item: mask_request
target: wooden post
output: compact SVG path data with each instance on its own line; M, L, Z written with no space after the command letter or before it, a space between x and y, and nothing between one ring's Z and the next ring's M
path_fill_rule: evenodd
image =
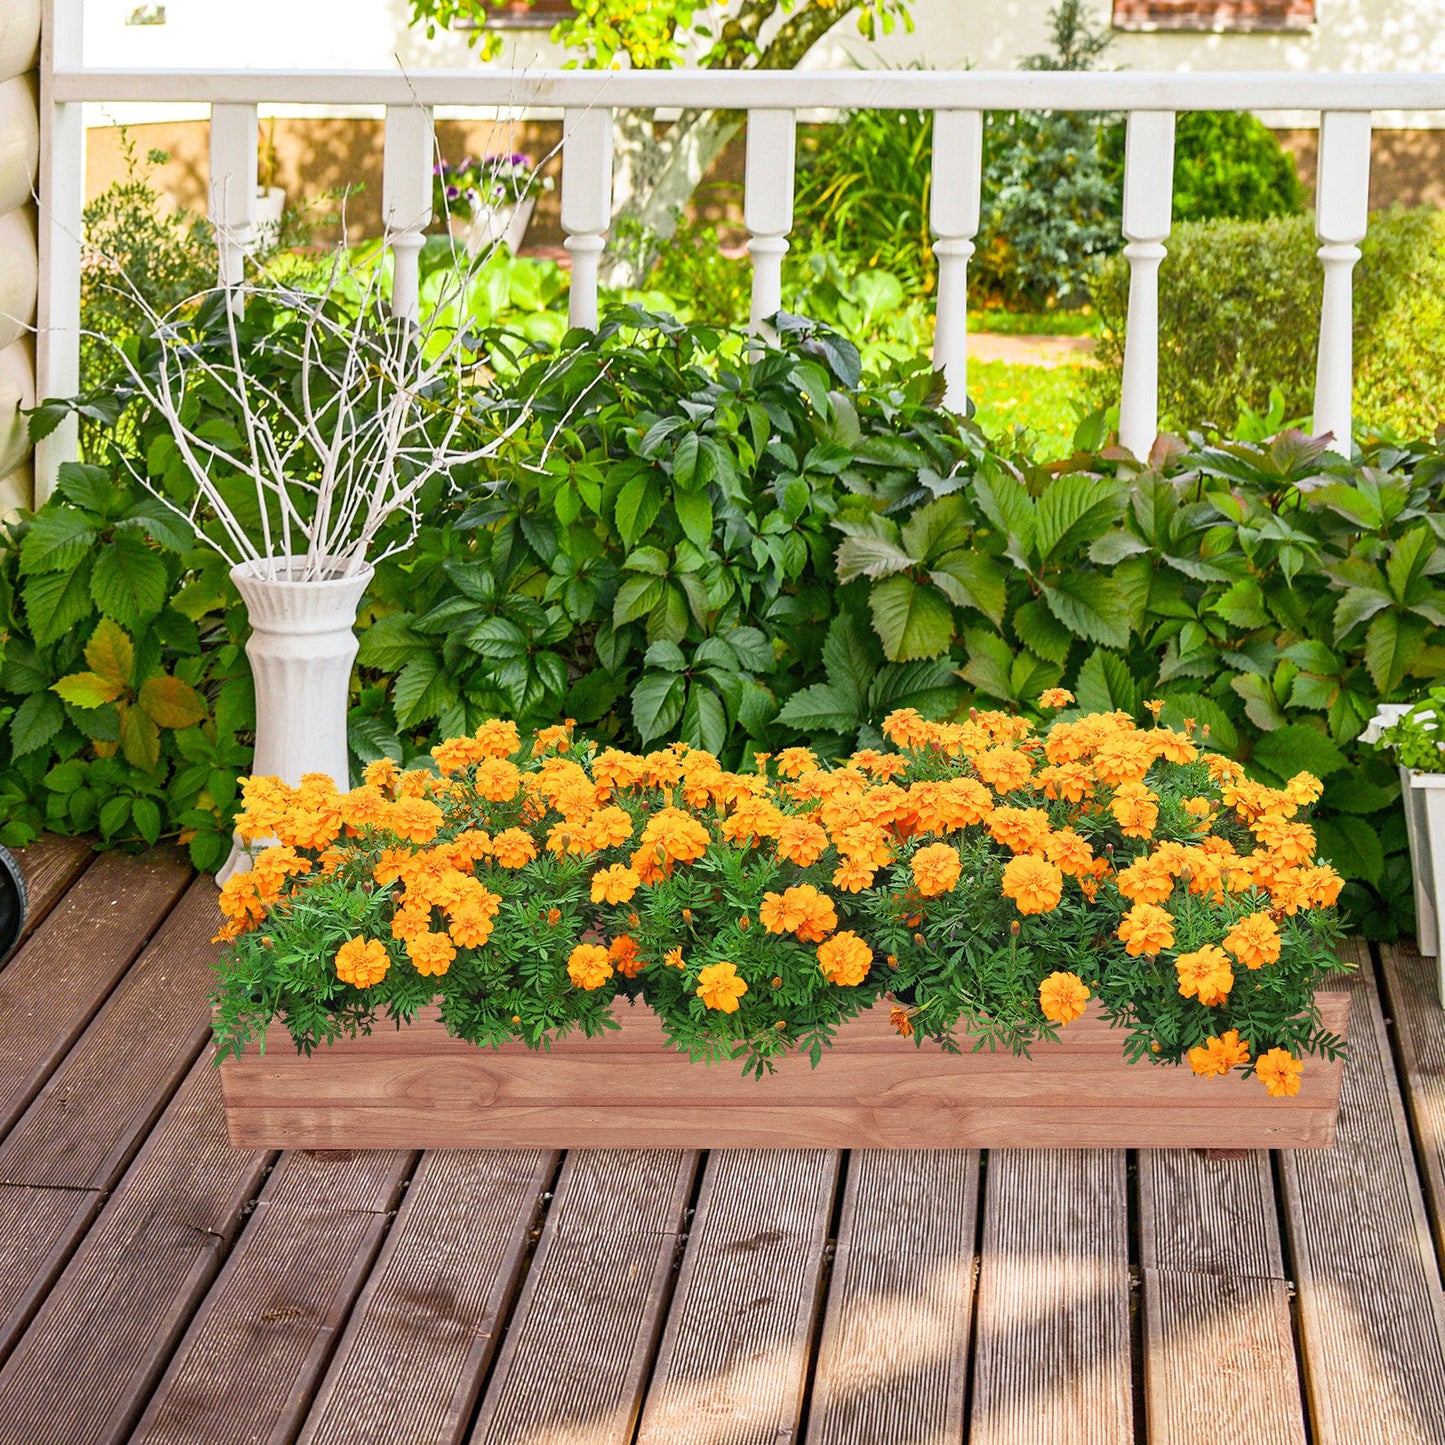
M755 109L748 111L744 207L753 270L749 329L758 336L769 333L764 319L779 312L782 301L781 269L793 216L796 122L793 110Z
M383 178L383 218L388 243L393 253L392 315L414 323L419 320L419 256L426 228L432 220L432 184L434 157L433 113L431 107L415 104L387 108Z
M610 107L572 108L564 112L561 224L567 236L564 243L573 260L569 296L569 326L595 331L598 324L598 282L601 252L611 220L612 192L613 119Z
M81 103L54 101L54 70L80 66L82 55L83 0L46 0L42 28L39 199L39 269L37 363L37 392L40 397L69 397L80 389L80 285L85 175L85 139ZM53 490L60 465L78 455L78 422L72 415L37 446L35 460L35 502L38 507Z
M944 405L958 413L965 409L967 390L967 268L980 222L983 116L980 111L938 111L934 117L930 226L935 239L933 248L939 264L933 368L944 375Z
M1324 112L1321 117L1317 175L1316 232L1321 244L1317 253L1325 270L1317 364L1313 429L1317 436L1332 434L1336 449L1347 457L1351 455L1353 358L1352 353L1352 271L1361 254L1357 243L1366 235L1367 223L1372 116L1369 112Z
M254 244L258 164L257 149L258 133L257 106L253 104L220 104L212 106L210 127L208 209L218 258L218 284L227 288L239 288L245 280L245 261ZM234 310L240 306L239 294L230 301Z
M1123 214L1123 231L1128 243L1123 251L1130 265L1130 284L1120 409L1119 439L1122 446L1142 461L1147 459L1158 433L1158 270L1166 253L1163 243L1170 231L1175 117L1171 111L1133 111L1127 121Z

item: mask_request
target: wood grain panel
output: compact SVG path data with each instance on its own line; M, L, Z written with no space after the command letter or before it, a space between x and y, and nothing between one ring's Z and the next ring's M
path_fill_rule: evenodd
M1382 1440L1445 1442L1445 1303L1371 966L1361 943L1349 941L1362 972L1353 981L1356 1023L1347 1064L1336 1148L1327 1152L1283 1154L1281 1171L1316 1445L1371 1445Z
M877 1445L883 1441L954 1442L964 1439L967 1360L976 1271L975 1250L980 1159L975 1151L864 1151L851 1153L809 1413L807 1445Z
M839 1170L839 1156L833 1151L719 1150L709 1156L684 1258L648 1391L637 1445L748 1445L757 1440L796 1440Z
M0 1182L55 1187L111 1187L207 1038L206 996L214 984L215 948L210 942L216 926L215 886L208 877L196 880L0 1147Z
M1126 1160L1122 1151L994 1151L988 1156L975 1340L975 1372L969 1445L1125 1445L1133 1439Z
M338 1160L288 1153L278 1165L224 1267L202 1303L130 1439L133 1445L193 1445L197 1443L292 1440L358 1292L370 1269L414 1157L401 1152L364 1154Z
M483 1379L499 1344L499 1323L517 1287L532 1225L558 1162L555 1153L451 1151L424 1155L384 1248L357 1303L335 1357L307 1417L298 1445L390 1445L403 1439L450 1445L464 1434Z
M0 1185L0 1363L5 1359L104 1202L104 1193L93 1189L55 1189Z
M244 1207L253 1196L270 1156L231 1149L224 1134L216 1070L207 1058L197 1061L141 1152L86 1235L0 1373L0 1445L95 1445L123 1441L185 1328L186 1322L240 1224ZM75 1190L36 1191L73 1198Z
M96 856L87 838L45 834L25 849L16 851L15 856L20 865L26 888L28 904L27 920L21 935L22 941L33 934L67 890Z
M801 1056L786 1058L763 1080L745 1077L736 1063L701 1066L667 1047L659 1022L647 1009L618 1004L619 1032L593 1039L569 1035L542 1053L514 1044L487 1051L447 1036L431 1012L404 1029L379 1027L376 1033L299 1057L283 1028L272 1029L265 1055L251 1051L222 1065L229 1126L238 1145L317 1148L428 1147L919 1147L1080 1146L1315 1147L1331 1141L1341 1065L1315 1061L1295 1099L1272 1099L1251 1079L1200 1079L1187 1069L1125 1064L1119 1035L1092 1013L1071 1026L1060 1043L1036 1045L1030 1059L985 1052L954 1055L904 1044L888 1024L885 1004L845 1024L816 1070ZM1348 997L1334 993L1320 1001L1329 1026L1345 1031Z
M641 1395L663 1321L676 1251L698 1164L696 1155L677 1151L583 1151L567 1155L539 1244L480 1410L472 1440L477 1445L622 1445L632 1440Z
M167 851L137 859L117 852L100 856L61 899L43 928L21 947L0 975L0 1136L12 1126L175 904L191 873L181 854Z
M1267 1445L1304 1445L1306 1434L1271 1164L1267 1153L1252 1153L1239 1160L1208 1160L1191 1151L1141 1151L1138 1162L1141 1256L1144 1290L1146 1415L1150 1440L1163 1442L1219 1435Z

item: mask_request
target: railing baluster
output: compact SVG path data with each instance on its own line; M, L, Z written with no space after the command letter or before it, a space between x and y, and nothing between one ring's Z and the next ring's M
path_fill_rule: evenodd
M80 385L80 304L85 165L85 135L81 102L55 103L53 77L55 69L81 66L82 60L83 0L47 0L42 28L39 240L40 258L37 327L37 394L42 397L68 397L77 393ZM59 467L78 455L78 420L72 415L37 445L35 459L35 502L38 507L53 490Z
M253 104L217 104L212 107L210 124L208 210L217 250L219 285L228 288L240 287L244 280L244 264L254 244L258 163L257 150L258 130L257 107Z
M1171 222L1175 115L1170 111L1133 111L1127 121L1123 213L1124 252L1131 269L1120 409L1119 438L1121 445L1142 461L1148 458L1158 434L1158 275Z
M752 266L750 329L755 335L767 334L765 319L777 313L782 305L781 270L793 218L796 122L793 110L753 109L748 112L747 129L744 208Z
M980 222L983 116L979 111L938 111L934 119L930 223L938 265L938 283L934 347L934 368L945 377L944 405L960 413L965 407L967 389L967 268Z
M392 315L415 323L419 318L419 253L424 242L424 233L432 218L432 186L434 155L433 113L431 107L415 104L386 109L383 175L383 219L393 258Z
M1370 112L1326 112L1321 115L1316 198L1316 234L1321 243L1318 252L1324 270L1320 333L1318 346L1313 430L1316 435L1333 434L1336 449L1347 457L1351 454L1353 362L1352 271L1361 254L1358 244L1367 231L1372 118Z
M579 108L564 111L561 224L566 234L565 245L572 259L569 299L569 326L595 331L598 324L598 282L601 253L611 221L612 191L613 119L610 107Z

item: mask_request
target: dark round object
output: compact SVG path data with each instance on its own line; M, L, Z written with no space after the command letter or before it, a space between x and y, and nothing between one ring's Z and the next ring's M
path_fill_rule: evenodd
M7 959L20 939L28 914L28 899L26 887L19 863L8 850L0 845L0 964Z

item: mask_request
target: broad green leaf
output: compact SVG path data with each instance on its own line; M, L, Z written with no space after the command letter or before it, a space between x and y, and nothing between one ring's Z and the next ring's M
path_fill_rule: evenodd
M692 488L696 479L697 473L699 449L699 435L695 432L690 432L682 437L674 451L672 474L676 486L684 490Z
M60 698L48 691L28 696L16 710L10 721L12 755L17 758L46 746L60 730L66 720Z
M482 620L467 636L465 645L479 656L491 659L507 659L525 656L529 649L529 639L527 633L515 623L504 617L496 616Z
M929 502L916 509L901 529L900 539L905 552L925 565L944 555L968 546L970 539L961 498L955 494Z
M133 677L134 661L134 649L129 635L111 619L103 618L98 624L85 650L85 657L92 671L116 689L115 696L130 686Z
M860 632L850 612L840 611L830 625L823 645L822 654L828 685L846 700L845 713L860 718L869 687L877 671L875 646L868 637Z
M921 587L905 576L894 576L874 584L869 600L875 630L883 644L885 655L892 661L907 661L938 656L949 647L954 634L952 609L945 599L930 587Z
M647 616L663 597L665 584L660 578L641 575L628 577L621 585L614 602L612 617L615 628Z
M682 716L686 702L687 688L686 680L681 674L667 673L650 673L644 675L632 692L632 717L642 743L646 745L670 732Z
M691 492L683 491L675 492L673 498L674 509L684 534L698 549L707 550L712 543L713 519L712 504L706 489Z
M906 549L884 538L868 535L846 536L837 549L836 566L838 581L845 584L861 576L880 579L908 569L914 565L916 560Z
M1346 766L1344 755L1336 745L1324 732L1300 724L1290 724L1267 733L1257 741L1250 761L1252 766L1271 775L1277 781L1285 781L1302 770L1322 779Z
M1036 505L1020 481L1008 473L980 471L974 482L975 495L985 514L1009 541L1008 553L1025 571L1031 567L1037 526Z
M208 715L205 701L196 690L180 679L172 676L158 676L149 678L141 684L138 694L138 706L162 728L185 729L198 723Z
M93 709L115 701L124 695L125 688L93 672L79 672L59 679L52 687L52 691L66 702L83 709Z
M1341 644L1349 633L1362 622L1370 619L1390 605L1390 598L1382 591L1351 587L1346 589L1336 605L1333 617L1335 643Z
M168 575L164 561L146 545L134 531L116 533L111 543L98 552L91 580L91 595L96 605L106 615L133 630L160 611L167 601Z
M1210 610L1235 627L1251 630L1269 625L1270 619L1258 584L1253 578L1237 580L1215 600Z
M1385 570L1390 589L1396 601L1403 605L1418 600L1412 596L1413 586L1421 576L1441 571L1445 566L1445 550L1438 549L1433 531L1423 523L1411 529L1393 545Z
M358 665L394 673L416 656L428 653L433 645L412 629L413 615L407 611L379 617L360 632L358 658Z
M1079 637L1113 648L1127 647L1130 632L1124 596L1113 579L1100 573L1062 574L1045 587L1043 596L1047 606L1054 616Z
M20 575L31 575L71 569L81 561L93 547L95 538L95 518L83 512L63 507L49 507L40 511L31 523L20 549Z
M1065 661L1074 642L1073 634L1037 599L1032 599L1016 610L1012 619L1014 631L1020 641L1035 654L1045 660L1061 664Z
M1359 880L1378 886L1384 870L1384 852L1377 830L1362 818L1341 814L1333 817L1317 819L1314 824L1317 843L1317 857L1323 862L1329 862L1346 880Z
M1124 659L1114 652L1095 650L1089 654L1080 668L1074 687L1078 709L1082 712L1101 712L1122 711L1137 717L1143 699Z
M1013 651L1002 637L982 629L968 629L963 636L968 655L967 662L958 675L978 690L990 697L1005 701L1017 701L1012 685Z
M28 577L22 587L25 609L35 643L41 647L49 646L76 627L94 617L94 607L89 590L92 568L91 558L87 558L73 570Z
M361 714L352 716L348 722L348 742L351 753L363 766L387 758L399 765L404 761L404 752L401 742L379 717Z
M1372 814L1394 806L1400 795L1400 785L1396 776L1386 775L1386 781L1376 782L1369 779L1366 766L1355 766L1336 774L1326 782L1321 802L1329 811L1356 814Z
M1255 726L1265 731L1282 728L1287 720L1267 680L1255 673L1242 673L1230 678L1230 686L1244 701L1247 715Z
M1036 551L1041 561L1047 561L1057 555L1069 557L1117 524L1123 510L1123 500L1115 483L1081 473L1070 473L1056 479L1037 501Z
M680 673L686 670L687 664L686 659L680 648L675 643L668 641L657 641L648 648L644 657L644 665L649 669L655 669L670 673Z
M454 706L457 700L455 684L442 670L440 662L433 655L425 654L412 659L400 671L393 686L392 704L398 726L405 729L429 718L438 717L444 709Z
M630 479L618 494L614 514L616 526L625 546L632 547L651 527L661 507L662 494L652 473L643 473Z
M124 758L133 766L148 771L154 770L160 759L160 730L154 721L137 706L120 703L118 707L120 743Z
M1412 666L1424 643L1426 625L1420 618L1385 611L1374 618L1366 632L1364 654L1367 669L1381 697L1391 696Z
M855 730L859 724L858 699L851 698L838 687L831 684L814 684L791 695L784 703L776 718L777 723L811 735L819 732L849 734Z
M929 579L957 606L970 607L988 617L998 626L1002 625L1007 602L1007 574L993 558L981 553L969 551L956 551L944 554L928 572Z
M696 682L689 691L687 702L678 729L680 740L713 753L721 752L727 740L728 722L722 702L713 690Z

